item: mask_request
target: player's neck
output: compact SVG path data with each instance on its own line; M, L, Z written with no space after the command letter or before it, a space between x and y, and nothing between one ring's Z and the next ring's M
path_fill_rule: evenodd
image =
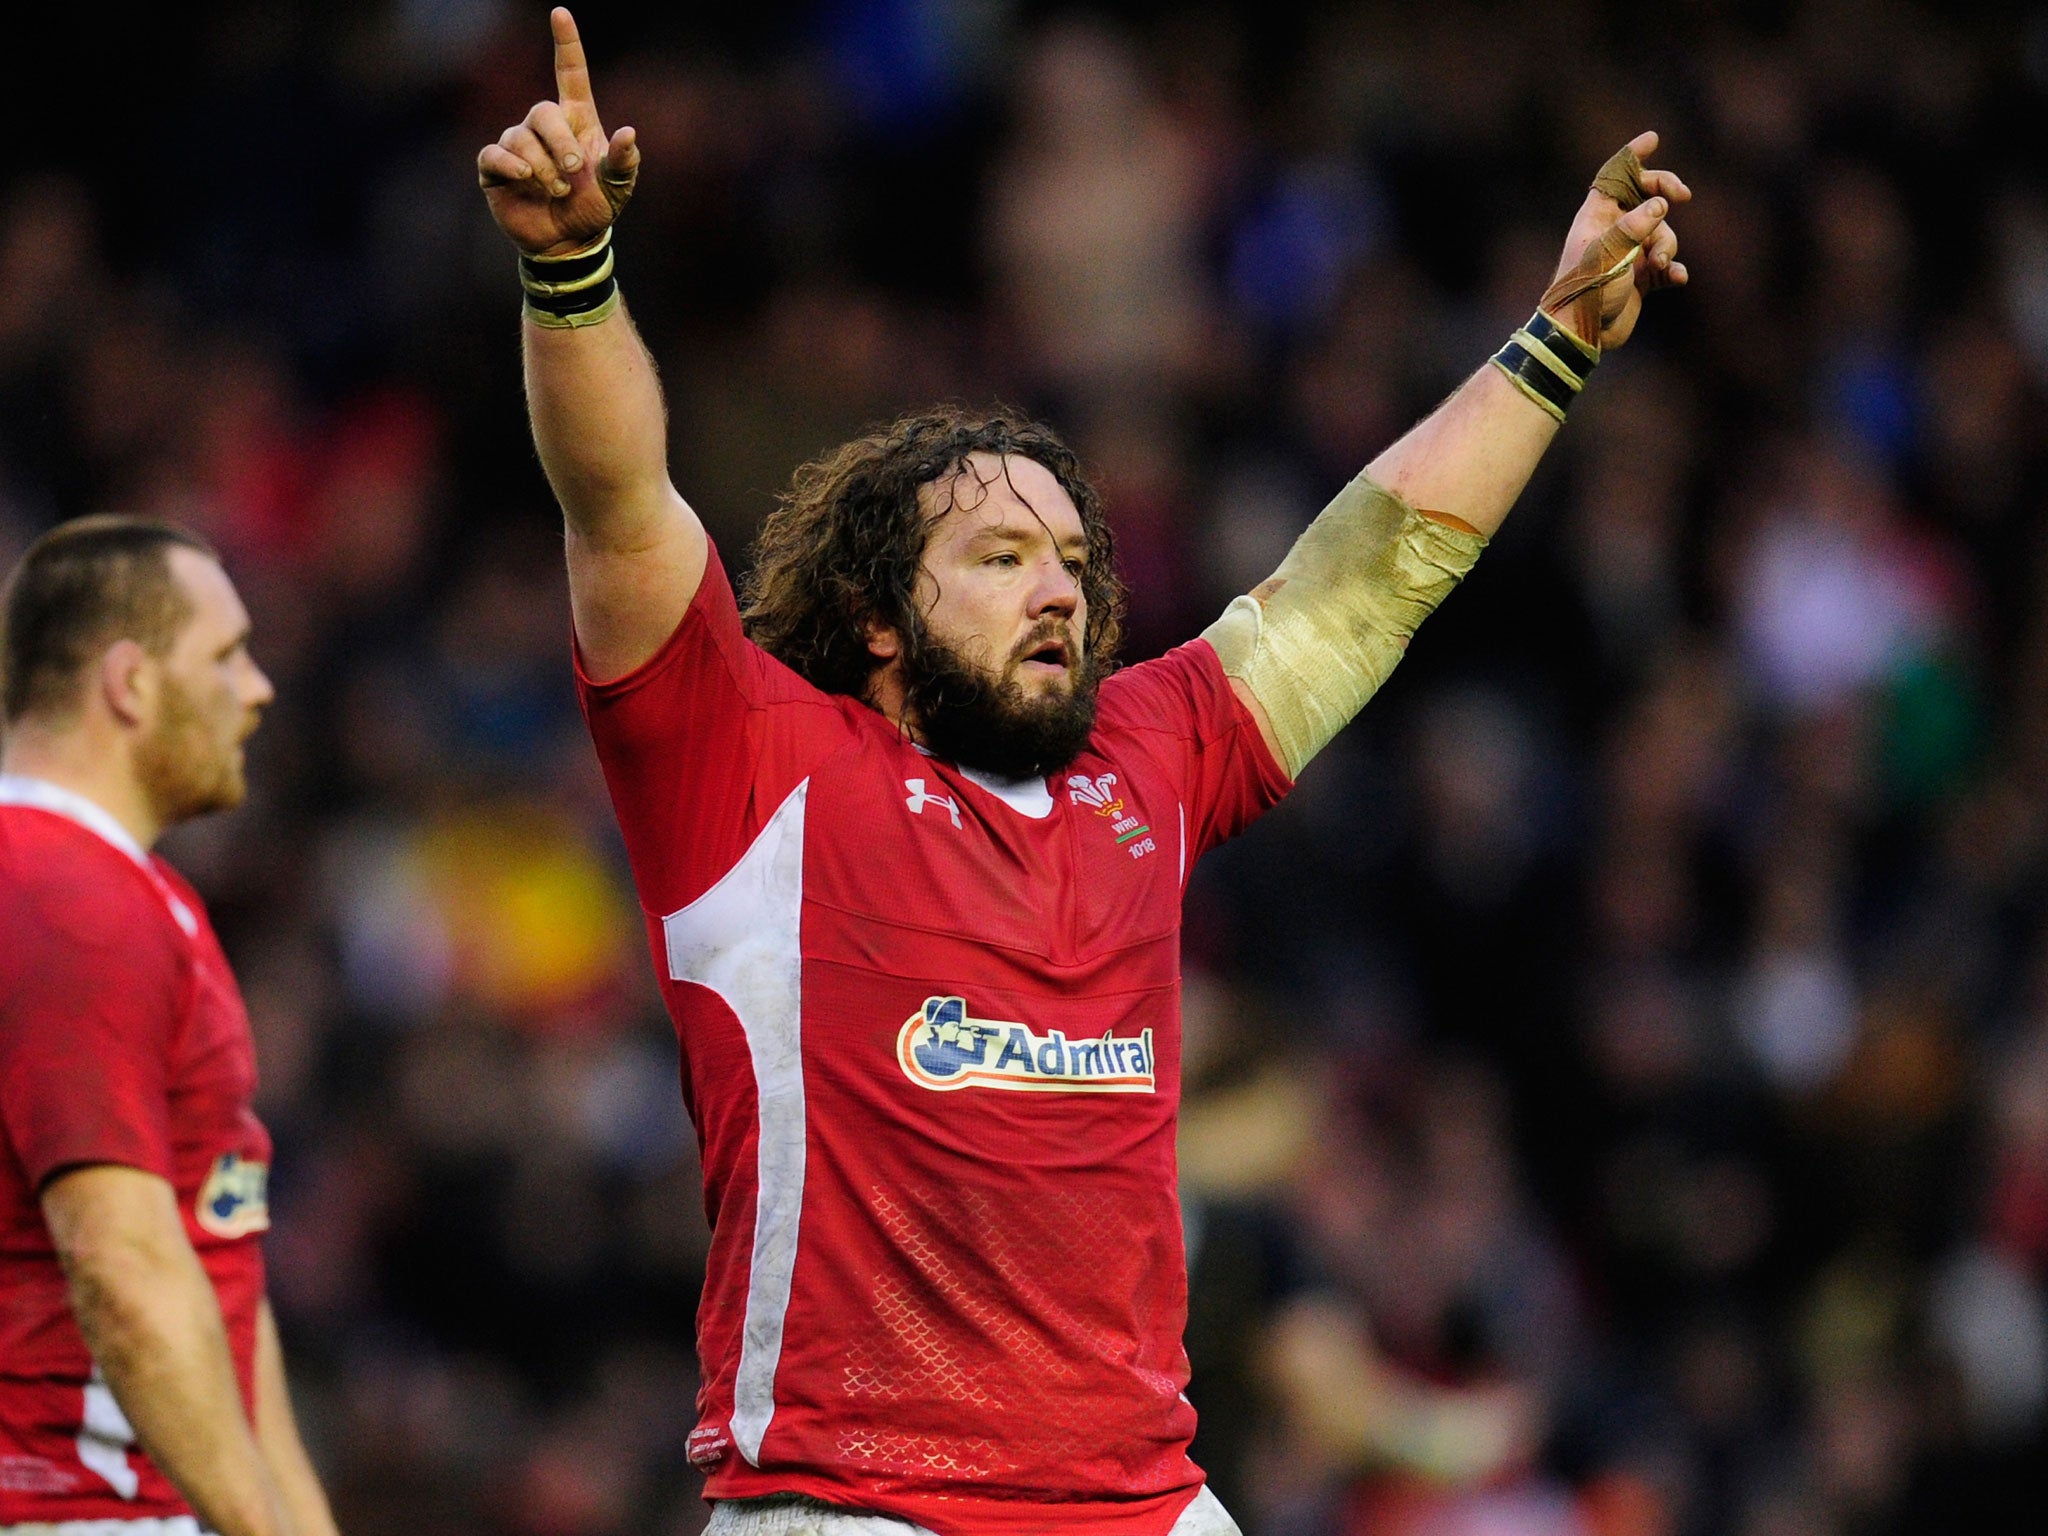
M81 725L54 728L26 718L8 727L4 749L0 749L0 773L41 780L89 800L113 817L145 850L153 845L164 828L134 772L126 743L96 740L98 734Z
M892 660L889 664L878 669L871 677L864 701L887 719L912 741L922 743L924 738L909 710L907 692L902 679L900 660Z

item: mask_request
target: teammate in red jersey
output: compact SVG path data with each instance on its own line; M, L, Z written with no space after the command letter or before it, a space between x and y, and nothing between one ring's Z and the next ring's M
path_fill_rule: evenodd
M334 1524L295 1427L262 1268L270 1139L251 1111L256 1066L241 996L196 893L149 847L165 828L243 798L243 744L273 692L248 651L248 618L228 578L203 542L166 524L94 517L63 525L34 543L9 579L0 618L0 1108L0 1526L162 1536L333 1536Z
M1057 437L1031 424L945 412L910 418L808 466L764 527L743 614L700 522L669 482L662 400L649 359L620 305L610 231L640 168L632 129L603 130L574 21L553 12L557 93L479 154L479 182L521 259L527 387L535 441L564 510L581 696L626 840L683 1059L683 1091L701 1140L713 1241L698 1329L704 1381L690 1443L714 1504L713 1532L1224 1533L1236 1530L1187 1457L1184 1260L1174 1178L1181 891L1196 858L1255 819L1372 692L1505 515L1603 351L1627 339L1647 290L1686 279L1666 213L1689 194L1677 176L1642 166L1656 139L1644 134L1603 167L1572 228L1556 282L1501 354L1337 496L1269 581L1168 657L1111 673L1118 595L1100 503Z

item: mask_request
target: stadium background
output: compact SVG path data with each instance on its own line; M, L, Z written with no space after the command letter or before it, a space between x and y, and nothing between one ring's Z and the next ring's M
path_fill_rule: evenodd
M2048 11L1951 14L1890 4L1124 6L1079 12L1010 0L830 0L816 6L583 7L601 111L640 130L648 169L620 237L622 279L671 392L675 476L733 559L796 461L931 397L1021 402L1067 430L1107 489L1133 594L1133 657L1181 641L1266 571L1331 490L1493 349L1541 291L1584 178L1629 133L1653 125L1699 196L1678 220L1693 277L1601 371L1503 536L1374 705L1268 823L1206 865L1190 897L1188 1175L1200 1455L1252 1536L1799 1536L2003 1528L2042 1493L2048 1373L2048 549L2042 529L2048 347ZM308 1432L351 1536L583 1536L696 1530L690 1323L704 1245L694 1158L618 846L569 687L556 517L524 434L512 264L473 187L473 153L549 88L543 9L491 0L290 3L50 13L16 40L16 68L55 98L17 116L0 215L0 557L61 516L116 508L184 518L226 550L281 698L254 747L252 802L168 844L207 894L249 992L278 1154L270 1260ZM1528 1446L1461 1484L1443 1446Z

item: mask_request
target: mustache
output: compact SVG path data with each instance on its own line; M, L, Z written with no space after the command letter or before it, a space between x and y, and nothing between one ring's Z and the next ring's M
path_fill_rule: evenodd
M1043 620L1013 648L1009 661L1014 665L1048 644L1057 643L1063 648L1067 665L1072 666L1080 653L1080 647L1069 625L1061 620Z

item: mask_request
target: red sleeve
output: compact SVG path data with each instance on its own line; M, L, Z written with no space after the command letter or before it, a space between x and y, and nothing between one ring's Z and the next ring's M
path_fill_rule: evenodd
M0 962L0 1123L33 1188L67 1166L98 1162L123 1164L174 1179L167 1091L171 1056L190 981L187 952L155 894L117 872L114 885L65 882L75 889L20 888L0 894L0 927L8 934L9 959Z
M646 908L659 915L698 897L722 875L796 784L848 733L835 701L745 639L729 579L714 546L695 596L675 632L648 662L615 682L593 683L576 657L578 693Z
M1293 784L1266 746L1255 720L1235 694L1210 644L1197 638L1156 659L1117 671L1102 686L1100 717L1104 725L1130 732L1148 743L1153 757L1175 776L1187 816L1189 862L1243 830L1284 796Z

